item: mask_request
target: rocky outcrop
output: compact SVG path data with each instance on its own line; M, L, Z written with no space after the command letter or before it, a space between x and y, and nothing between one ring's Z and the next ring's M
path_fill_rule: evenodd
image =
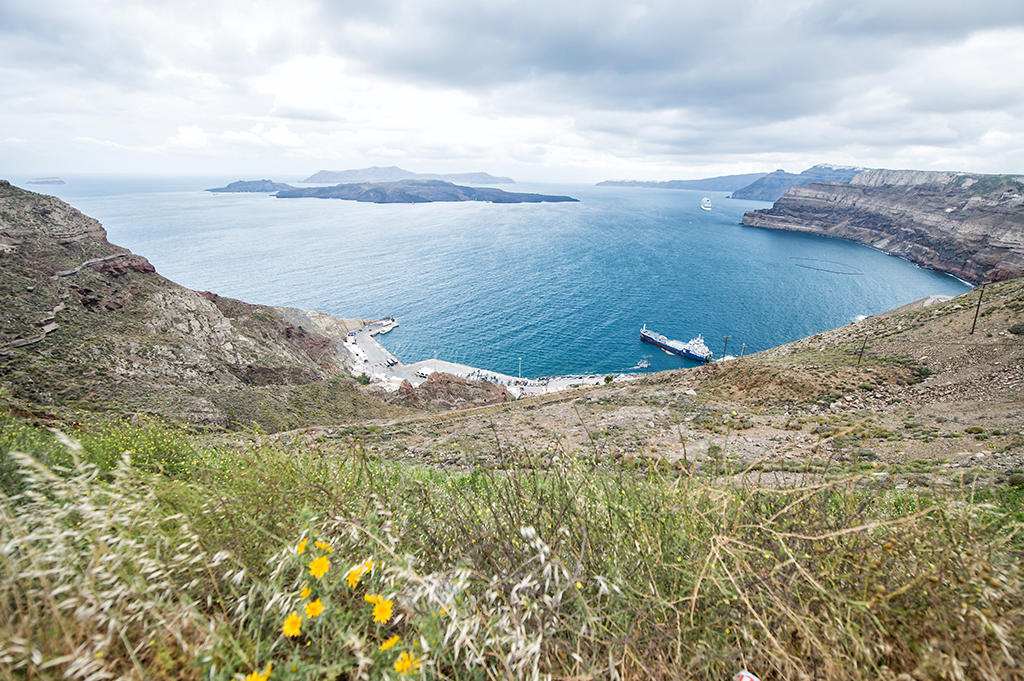
M1024 275L1024 177L1014 176L902 170L871 170L858 175L848 184L811 184L792 188L770 209L747 212L741 222L748 226L819 234L852 240L907 259L921 266L946 272L973 283L1004 280Z
M0 381L15 399L52 408L96 410L125 414L146 413L222 426L258 423L266 429L287 426L292 413L303 420L336 420L356 403L373 412L369 399L359 394L347 371L347 354L338 349L338 338L322 331L329 324L314 324L305 312L280 310L190 290L161 277L147 260L109 242L100 223L53 197L40 195L0 182L0 275Z
M408 406L439 410L466 409L514 400L512 396L505 387L486 381L473 381L445 373L433 373L415 389L408 381L404 381L397 391L389 396L390 401Z
M775 201L786 193L791 187L804 185L812 183L829 182L848 183L865 168L842 166L834 166L827 164L818 164L797 174L788 173L781 169L766 175L746 186L733 192L730 198L767 201Z
M223 187L207 189L208 192L221 193L271 193L279 191L289 190L295 188L290 185L283 183L278 183L268 179L260 179L262 180L242 181L243 180L233 182Z
M329 187L305 188L280 191L275 195L279 198L300 198L307 197L340 199L379 203L409 203L479 201L503 203L574 202L578 200L567 196L558 196L527 193L511 193L500 189L468 187L437 180L403 180L395 182L342 184Z
M396 166L376 167L338 171L321 170L301 182L308 183L336 183L391 182L410 179L431 180L439 180L451 182L461 182L469 184L513 184L514 180L508 177L494 176L485 172L478 172L443 174L421 173L411 172Z

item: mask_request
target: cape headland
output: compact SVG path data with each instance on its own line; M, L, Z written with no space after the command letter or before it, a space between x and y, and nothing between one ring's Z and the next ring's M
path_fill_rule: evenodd
M848 184L814 183L792 187L771 208L744 213L742 224L746 226L819 234L851 240L906 259L921 266L945 272L974 283L1012 279L1024 274L1024 176L986 175L952 172L877 169L858 173Z
M530 193L514 193L495 188L462 186L439 180L402 180L394 182L384 182L339 184L331 187L295 188L277 192L277 198L302 198L306 197L349 200L378 203L421 203L447 201L480 201L498 203L575 202L579 200L568 196L546 195Z

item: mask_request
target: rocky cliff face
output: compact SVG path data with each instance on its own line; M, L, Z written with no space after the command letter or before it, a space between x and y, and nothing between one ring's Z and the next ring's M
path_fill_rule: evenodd
M186 289L160 276L146 259L108 242L102 225L55 198L32 193L0 181L0 342L0 380L14 398L41 405L132 414L139 412L220 425L258 424L270 428L287 426L301 408L301 421L341 419L357 404L374 413L372 402L356 390L336 343L319 324L295 325L309 316L299 310L288 316L278 310ZM395 411L378 404L384 414Z
M941 172L894 170L870 170L857 175L849 184L810 184L792 188L769 209L747 212L741 222L747 226L813 233L852 240L907 259L919 265L949 273L973 283L1004 280L1024 275L1024 177Z

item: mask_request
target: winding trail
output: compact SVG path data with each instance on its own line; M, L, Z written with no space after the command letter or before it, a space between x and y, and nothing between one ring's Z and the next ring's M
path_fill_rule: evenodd
M61 278L70 276L76 274L84 268L91 265L100 263L127 256L127 253L120 253L87 260L83 262L74 268L68 270L58 271L50 278L55 281Z

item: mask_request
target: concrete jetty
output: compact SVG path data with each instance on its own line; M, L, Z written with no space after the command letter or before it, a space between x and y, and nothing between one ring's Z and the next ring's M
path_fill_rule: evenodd
M440 359L430 359L408 364L403 363L376 340L375 336L388 332L399 325L393 317L372 322L356 330L349 332L342 346L351 354L354 375L366 374L374 384L378 384L388 390L397 390L405 380L415 387L422 383L433 373L444 373L470 380L488 381L506 387L515 398L547 394L582 386L604 384L607 374L555 376L536 379L523 378ZM640 375L617 373L612 375L615 382L637 379Z

